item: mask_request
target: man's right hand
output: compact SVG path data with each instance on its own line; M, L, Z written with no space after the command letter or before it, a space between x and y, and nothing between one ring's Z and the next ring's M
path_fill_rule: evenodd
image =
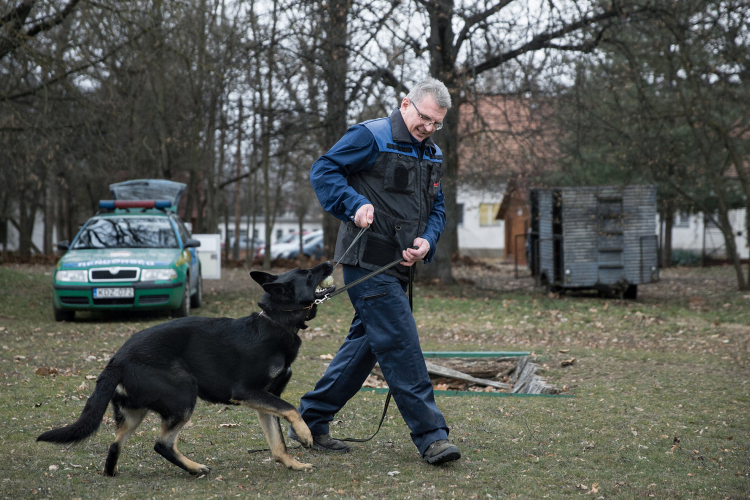
M373 205L369 204L365 204L360 207L357 211L355 215L354 221L355 225L361 228L368 227L372 223L374 215L374 209Z

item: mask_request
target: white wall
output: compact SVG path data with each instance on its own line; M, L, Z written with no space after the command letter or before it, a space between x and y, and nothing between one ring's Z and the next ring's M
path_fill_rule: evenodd
M279 230L282 237L299 231L299 225L297 220L289 219L283 219L277 218L272 230L272 243L275 243L279 238ZM303 226L305 231L312 231L322 229L322 223L319 221L306 221ZM255 229L257 233L257 237L264 241L265 237L265 224L260 218L255 225ZM225 226L223 221L219 226L217 231L221 236L221 241L225 242ZM240 224L240 231L246 231L252 227L252 223L249 224L243 219ZM229 229L231 235L235 228L234 222L230 216Z
M481 190L466 188L459 188L457 195L457 203L463 204L463 222L458 227L458 242L459 250L462 255L489 256L502 256L505 244L504 238L505 236L504 221L500 220L498 225L490 226L480 226L480 204L485 203L497 204L502 202L505 186L501 186L496 190Z
M704 245L704 216L700 214L690 215L686 218L677 217L672 232L672 249L692 250L699 253L703 251ZM735 236L735 242L740 258L745 259L749 257L749 252L745 220L747 212L743 209L729 211L729 217ZM725 241L722 233L717 227L710 227L706 230L705 241L706 252L711 252L715 250L720 250L713 256L718 257L725 257L724 245ZM678 221L684 221L688 221L683 226L677 225ZM657 228L661 223L657 214Z

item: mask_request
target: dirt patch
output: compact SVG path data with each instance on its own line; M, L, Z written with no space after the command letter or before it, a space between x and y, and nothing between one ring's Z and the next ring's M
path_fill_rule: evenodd
M505 292L532 291L541 288L536 286L534 278L530 274L529 270L522 266L516 267L513 263L509 263L499 258L470 258L464 257L453 261L453 275L461 284L470 284L479 289Z
M639 300L667 300L688 298L693 301L693 308L699 307L709 297L737 290L736 274L731 266L715 266L706 268L680 267L660 269L660 281L639 286L638 295ZM473 285L478 289L498 291L540 291L544 288L536 285L535 280L525 266L517 266L500 258L464 258L454 259L453 266L453 275L459 282Z

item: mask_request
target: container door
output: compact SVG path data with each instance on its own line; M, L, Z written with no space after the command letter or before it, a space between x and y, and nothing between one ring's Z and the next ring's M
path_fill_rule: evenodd
M611 285L625 280L624 259L624 218L622 197L597 197L597 206L599 230L598 235L598 279L600 284Z

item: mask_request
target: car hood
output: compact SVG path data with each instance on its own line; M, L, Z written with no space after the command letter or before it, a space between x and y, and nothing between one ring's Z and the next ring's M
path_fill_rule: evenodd
M179 249L160 249L147 248L143 249L102 249L70 250L62 257L57 268L75 269L86 269L91 267L108 266L162 267L172 265L179 258L183 251Z

